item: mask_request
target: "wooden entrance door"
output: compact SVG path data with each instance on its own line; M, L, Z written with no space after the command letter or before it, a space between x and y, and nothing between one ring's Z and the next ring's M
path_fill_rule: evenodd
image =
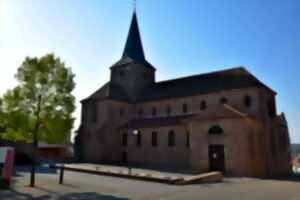
M219 145L219 144L217 145L209 145L209 165L210 171L220 171L224 172L225 170L225 166L224 149L224 145Z

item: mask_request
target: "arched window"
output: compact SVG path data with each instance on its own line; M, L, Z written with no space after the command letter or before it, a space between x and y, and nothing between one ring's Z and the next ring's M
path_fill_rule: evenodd
M168 116L171 115L172 109L171 111L171 106L169 104L166 109L167 114Z
M190 145L190 133L188 130L186 133L186 147L188 147L189 149Z
M175 145L175 137L176 139L175 132L172 130L170 130L168 136L168 146L170 147L174 147Z
M227 104L228 102L226 98L224 97L223 96L220 100L220 104Z
M125 111L124 112L124 108L122 107L121 107L119 112L120 116L123 116Z
M127 146L127 134L125 131L122 136L122 144L123 146Z
M188 111L188 106L185 102L182 106L183 113L187 113Z
M140 109L138 114L141 119L143 116L143 109Z
M158 140L157 133L158 132L154 131L152 133L152 146L155 147L158 145Z
M156 107L152 107L152 116L156 116L157 115L157 111Z
M142 145L142 136L140 131L139 130L136 136L136 145L137 147L141 147Z
M276 113L276 111L274 99L270 99L268 102L267 107L268 105L268 114L270 118L271 118L275 117Z
M249 108L249 106L250 108L252 104L251 100L251 97L248 95L247 94L244 98L244 105Z
M217 125L215 125L211 127L210 128L208 132L210 134L223 134L224 133L223 129L219 126Z
M200 110L203 110L201 111L206 110L206 101L202 100L200 103Z

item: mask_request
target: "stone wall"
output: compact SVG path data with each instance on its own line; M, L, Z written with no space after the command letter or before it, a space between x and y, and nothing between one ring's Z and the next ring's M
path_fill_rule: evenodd
M197 170L205 172L209 170L208 148L210 144L223 144L225 148L225 166L227 174L250 176L267 176L279 171L283 173L289 171L289 152L278 154L275 160L271 153L275 142L271 142L275 135L284 135L288 138L288 133L287 128L283 129L274 125L274 116L270 116L269 111L276 112L275 103L275 95L268 90L256 88L230 90L182 98L177 98L136 104L132 104L110 100L102 100L97 102L97 122L91 121L91 113L94 112L90 104L84 104L83 115L84 117L82 127L84 160L95 162L108 162L121 163L123 158L123 153L126 152L128 161L133 164L138 164L148 166L183 167L192 167ZM145 128L138 130L142 132L142 147L137 147L134 143L135 137L132 133L133 129L123 130L119 129L120 126L133 119L151 118L173 116L189 115L192 114L197 117L192 120L187 121L185 125L181 125L168 127ZM167 141L169 130L174 130L176 134L176 147L168 147ZM207 133L208 129L214 125L218 125L224 130L224 134L212 136ZM158 147L151 147L151 135L152 131L158 131ZM127 147L122 147L122 132L127 131L129 134ZM186 148L186 132L190 131L190 147ZM235 110L224 108L224 104L220 102L222 98L226 98L226 104ZM246 106L245 99L246 95L250 97L250 106ZM201 109L201 102L206 101L205 109ZM183 111L183 104L187 104L187 113ZM171 107L171 113L167 113L167 107ZM157 114L153 115L154 106ZM280 165L282 159L284 160L284 164ZM276 142L276 148L280 148ZM142 116L139 114L142 110Z

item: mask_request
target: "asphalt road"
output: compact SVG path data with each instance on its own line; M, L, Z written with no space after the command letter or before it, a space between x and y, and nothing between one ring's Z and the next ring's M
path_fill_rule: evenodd
M43 171L37 175L37 187L33 189L27 186L29 182L29 177L27 172L18 172L13 181L13 190L9 191L0 191L0 200L27 200L31 199L40 200L48 200L52 199L65 200L95 200L125 200L129 199L136 200L187 200L191 199L218 200L261 200L300 200L300 179L280 180L268 180L248 178L226 178L223 183L209 184L200 185L178 186L118 178L86 174L74 172L65 172L65 176L64 185L58 185L58 174L55 170Z

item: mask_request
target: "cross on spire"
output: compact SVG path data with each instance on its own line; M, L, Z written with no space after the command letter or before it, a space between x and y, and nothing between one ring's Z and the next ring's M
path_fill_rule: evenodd
M133 0L133 6L134 12L136 12L137 0Z
M130 28L127 39L125 47L123 54L123 58L128 57L129 57L134 60L144 61L145 59L144 53L143 50L141 38L138 25L136 13L134 11L131 23Z

